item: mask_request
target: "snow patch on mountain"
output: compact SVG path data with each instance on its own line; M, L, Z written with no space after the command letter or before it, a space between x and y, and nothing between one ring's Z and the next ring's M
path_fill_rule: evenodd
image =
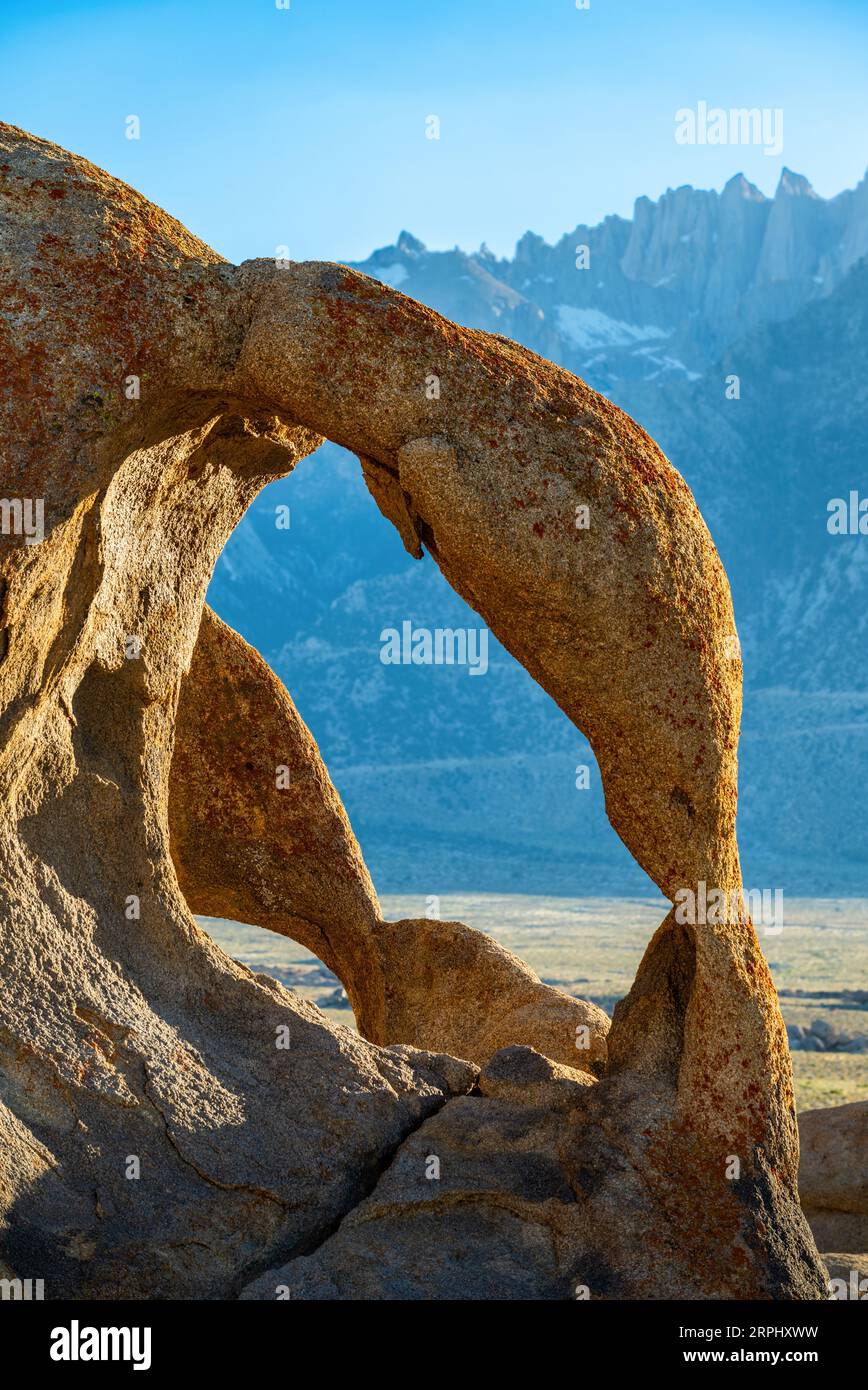
M560 303L556 308L558 327L573 346L585 350L603 346L627 346L643 341L664 339L670 336L668 332L654 325L632 324L613 318L596 308L580 308Z
M393 288L397 288L408 279L408 269L399 261L387 266L366 266L366 273L372 277Z

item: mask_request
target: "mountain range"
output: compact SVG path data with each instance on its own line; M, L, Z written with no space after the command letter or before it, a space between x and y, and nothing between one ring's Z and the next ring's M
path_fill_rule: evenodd
M529 231L509 261L488 252L430 251L408 232L355 266L463 324L506 335L575 372L631 413L655 438L694 491L730 576L744 661L745 703L740 760L740 835L747 885L812 896L868 893L868 535L830 533L831 499L868 498L868 181L829 200L818 197L805 178L785 170L771 200L739 174L720 193L684 187L637 201L632 220L610 216L596 227L578 226L552 247ZM575 894L656 892L608 825L592 753L585 740L493 638L485 679L470 679L466 667L385 667L379 659L381 631L408 620L427 627L481 627L481 620L450 590L429 557L413 562L368 495L357 461L330 443L260 495L230 540L215 572L209 599L220 614L258 647L282 677L319 742L380 889L432 895L455 890ZM275 525L281 505L290 507L290 528ZM581 766L590 767L589 788L579 789Z

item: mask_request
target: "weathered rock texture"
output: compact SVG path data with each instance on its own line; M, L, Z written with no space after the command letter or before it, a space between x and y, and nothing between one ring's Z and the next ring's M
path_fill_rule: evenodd
M634 1074L595 1083L524 1048L509 1048L492 1059L479 1078L479 1094L451 1102L404 1142L374 1190L315 1253L264 1272L241 1296L249 1299L300 1298L506 1299L517 1298L744 1298L759 1251L755 1243L743 1241L737 1220L721 1221L720 1174L702 1161L687 1182L690 1145L672 1132L672 1097ZM770 1181L757 1193L766 1220L765 1259L787 1265L804 1239L803 1223ZM813 1255L786 1296L820 1297L827 1278ZM438 1177L430 1177L432 1157L439 1161Z
M799 1117L800 1149L799 1187L802 1206L820 1249L866 1254L868 1250L868 1101L804 1112Z
M868 1254L834 1252L823 1254L822 1258L829 1275L830 1281L840 1281L836 1283L830 1283L830 1292L836 1299L864 1301L868 1296Z
M343 981L363 1033L379 1041L383 986L373 934L380 917L376 894L343 807L311 735L278 678L255 651L206 607L179 703L169 805L172 856L186 901L194 912L268 926L307 946Z
M45 540L0 537L0 1258L21 1277L45 1277L50 1295L227 1297L247 1286L272 1298L275 1271L302 1296L571 1297L578 1281L595 1296L820 1297L826 1279L796 1197L797 1144L788 1050L770 979L750 923L660 927L610 1033L608 1073L599 1080L520 1047L489 1060L477 1089L473 1064L402 1045L385 1049L328 1024L316 1010L226 958L194 924L178 876L198 904L242 914L239 875L249 868L258 919L333 953L369 1032L447 1035L478 1051L534 1037L577 1064L582 1054L557 1045L554 1006L505 954L482 947L459 925L377 924L373 893L344 816L301 723L254 656L207 618L202 634L222 658L206 671L195 652L209 575L226 539L256 492L328 436L359 454L373 494L416 554L424 547L497 635L590 738L600 763L611 822L667 896L702 881L728 891L740 887L735 821L740 665L731 659L732 613L724 572L686 485L639 427L577 379L504 340L461 329L392 290L335 265L226 264L159 210L85 161L6 126L0 130L4 324L0 355L4 442L3 497L45 501ZM261 772L258 856L234 782L219 767L208 785L206 739L228 756L232 718L256 720L269 700L277 713L249 732L254 776ZM506 1017L444 1028L438 1017L474 992L438 976L451 960L471 960L482 981L508 980ZM179 697L188 670L199 678L182 716L176 775L192 779L172 812L178 873L170 851L170 773ZM301 772L297 811L273 800L278 765ZM422 1027L406 1014L429 970L437 1002ZM575 526L578 506L590 507L590 530ZM439 1180L419 1165L439 1152ZM293 892L278 902L284 863Z
M461 923L411 919L381 924L375 937L385 986L384 1023L380 1043L406 1042L421 1048L449 1052L483 1064L499 1049L510 1044L533 1045L550 1058L595 1075L605 1070L609 1019L599 1007L541 983L527 965L488 936Z

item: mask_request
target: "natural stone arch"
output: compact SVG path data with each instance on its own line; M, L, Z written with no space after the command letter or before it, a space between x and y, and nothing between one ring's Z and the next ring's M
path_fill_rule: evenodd
M231 385L241 396L263 395L290 416L361 455L376 499L415 553L423 541L452 584L589 738L600 765L609 819L667 897L704 882L730 894L741 887L735 831L736 769L741 667L733 657L734 623L727 581L704 523L683 480L638 425L576 378L510 342L459 328L415 302L348 269L310 264L280 268L260 261L240 267L236 292L246 299L249 327ZM668 921L654 943L611 1043L619 1063L669 1067L677 1074L684 1111L725 1137L730 1125L718 1120L736 1101L745 1135L767 1145L793 1170L793 1099L778 1086L777 1060L787 1048L767 969L751 925L739 922L679 932ZM647 969L666 992L647 1017ZM579 505L590 507L590 529L574 525ZM435 401L424 388L432 372L441 384Z
M740 887L734 828L739 671L728 659L733 627L726 578L686 486L639 427L577 380L508 342L461 329L393 291L336 266L226 265L158 209L83 160L3 126L0 165L15 275L2 285L7 317L0 360L11 494L46 500L46 537L39 546L8 539L0 552L3 640L0 668L0 1002L3 1261L17 1272L35 1249L60 1293L224 1297L265 1266L300 1260L366 1192L419 1121L439 1107L448 1132L469 1108L526 1101L564 1162L576 1214L560 1230L553 1290L605 1250L623 1295L655 1287L646 1238L649 1219L672 1287L722 1294L817 1297L823 1278L795 1194L796 1141L788 1054L773 990L750 924L660 929L613 1029L611 1074L594 1085L520 1063L506 1078L492 1063L472 1099L449 1101L473 1085L474 1069L452 1058L372 1047L228 959L197 930L179 890L169 845L169 777L178 695L194 651L210 569L254 493L328 436L361 454L373 492L414 549L421 538L454 586L591 739L599 760L612 824L667 896L702 880L728 890ZM572 1117L569 1142L543 1124L555 1093ZM133 1153L153 1179L149 1189L125 1181L120 1159ZM401 1262L408 1231L392 1199L393 1257ZM575 504L591 505L591 531L575 534ZM282 1029L293 1034L292 1067L273 1044ZM737 1184L720 1175L729 1152L743 1161ZM443 383L436 409L423 390L432 370ZM140 400L123 395L127 378L139 378Z

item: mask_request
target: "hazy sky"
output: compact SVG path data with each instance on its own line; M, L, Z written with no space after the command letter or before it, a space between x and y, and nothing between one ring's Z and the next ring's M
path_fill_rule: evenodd
M234 261L287 247L292 258L360 259L407 228L432 247L488 245L507 254L527 227L550 239L611 212L630 215L634 198L684 183L717 188L739 169L770 193L784 164L808 176L823 196L856 184L868 164L868 0L591 0L587 11L568 0L295 0L284 11L271 0L134 0L2 2L3 118L69 147L134 185ZM783 109L783 153L770 158L758 147L679 145L675 140L675 111L704 100L711 106ZM141 139L126 139L125 117L140 117ZM426 139L426 117L440 117L440 140Z

